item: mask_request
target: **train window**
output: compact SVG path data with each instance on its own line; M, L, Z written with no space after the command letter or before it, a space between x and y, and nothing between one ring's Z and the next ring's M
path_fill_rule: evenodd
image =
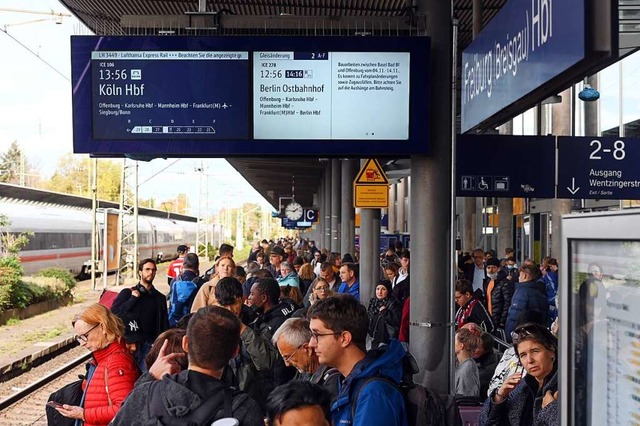
M44 250L59 249L82 248L91 246L91 233L49 233L37 232L29 239L29 243L24 247L22 251Z

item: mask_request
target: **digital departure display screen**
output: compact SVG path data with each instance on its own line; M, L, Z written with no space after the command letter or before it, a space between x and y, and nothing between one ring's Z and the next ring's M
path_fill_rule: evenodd
M92 73L92 86L93 138L97 140L120 139L134 140L139 139L249 139L248 110L248 89L246 85L230 85L225 83L237 79L248 79L248 52L176 51L92 51L91 67Z
M74 152L106 156L141 154L162 157L192 156L223 157L258 155L315 155L340 156L428 154L429 39L425 37L155 37L120 37L74 36L72 42Z
M259 139L388 139L407 140L409 136L409 70L410 54L405 52L384 53L378 52L274 52L254 52L254 81L253 94L254 136Z

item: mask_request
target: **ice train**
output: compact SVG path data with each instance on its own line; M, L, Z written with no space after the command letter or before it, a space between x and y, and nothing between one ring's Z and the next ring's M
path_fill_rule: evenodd
M92 225L91 200L87 198L4 184L0 184L0 214L7 217L9 224L4 231L9 233L32 232L33 236L19 254L26 273L31 274L48 267L60 267L80 275L86 275L91 261L91 237ZM197 228L197 218L151 209L141 208L139 212L138 229L139 259L150 258L162 261L177 257L176 249L178 245L183 244L191 247L195 247ZM118 208L118 204L100 201L99 208ZM98 215L99 228L103 228L102 215Z

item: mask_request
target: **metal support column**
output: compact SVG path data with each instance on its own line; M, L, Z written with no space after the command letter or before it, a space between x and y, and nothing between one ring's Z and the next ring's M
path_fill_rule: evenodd
M332 177L331 166L331 161L328 161L325 168L324 181L324 211L322 214L325 224L324 230L323 241L321 248L331 249L331 220L332 198L331 194L332 190L331 177Z
M357 171L356 164L357 160L343 159L341 162L342 173L341 186L341 202L340 251L343 254L350 253L353 257L355 250L355 211L353 201L353 184Z
M331 162L332 166L331 167L331 239L330 244L331 252L336 252L340 253L340 233L341 227L340 220L341 204L340 200L342 195L341 192L341 171L342 171L339 159L332 159Z
M418 2L420 14L426 16L431 38L431 64L430 77L434 83L430 97L430 119L429 140L432 156L411 156L411 216L414 220L410 221L411 244L412 258L421 260L411 264L411 275L419 278L415 282L421 285L411 285L410 338L410 349L417 361L421 371L415 377L416 381L442 393L450 393L453 381L452 354L453 320L452 316L453 298L452 284L453 280L451 218L454 202L452 188L452 133L453 121L452 100L454 87L452 77L453 46L452 27L453 12L452 1L429 1L423 0ZM450 272L444 275L432 274L437 270Z
M557 136L571 136L574 107L574 100L572 96L573 90L570 88L561 93L562 103L552 104L552 133ZM571 212L571 199L554 199L552 202L552 214L551 245L550 243L551 250L550 255L556 258L560 256L562 244L561 235L561 216Z
M509 247L514 248L513 227L513 198L498 198L498 235L497 254L500 259L503 255L505 249ZM510 135L513 134L513 121L511 120L499 127L500 134Z
M318 249L323 249L324 233L325 226L324 213L326 208L325 201L325 193L324 188L325 182L324 175L322 175L320 181L318 188L318 224L316 227L315 240L316 244L315 244Z
M360 214L360 256L359 271L360 293L360 301L366 305L371 296L370 282L371 272L377 265L378 259L376 259L378 250L374 250L373 239L373 223L374 209L361 209Z

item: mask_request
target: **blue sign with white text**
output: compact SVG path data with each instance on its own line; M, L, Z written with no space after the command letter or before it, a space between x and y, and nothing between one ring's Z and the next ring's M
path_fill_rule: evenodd
M458 135L456 154L456 177L457 197L500 197L555 198L555 136L517 136L495 135Z
M558 137L558 198L589 199L640 199L640 170L637 159L640 158L640 139L611 137Z
M585 58L586 53L585 0L509 0L462 54L461 100L462 132L466 132L510 105L526 96Z

